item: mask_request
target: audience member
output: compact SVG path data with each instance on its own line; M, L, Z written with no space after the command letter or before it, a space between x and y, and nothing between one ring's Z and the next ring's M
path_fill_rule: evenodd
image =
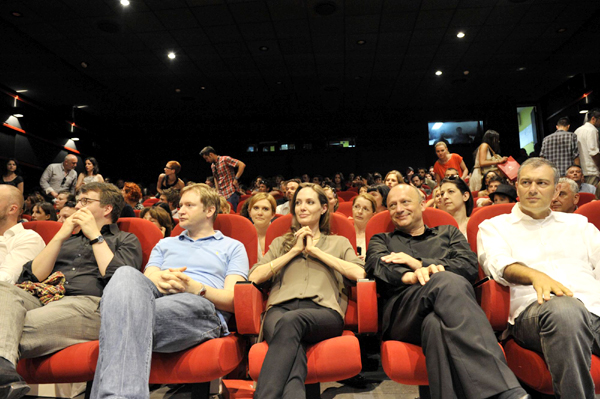
M299 179L292 179L287 182L287 189L285 193L286 199L287 197L287 201L281 205L277 206L276 210L276 214L285 215L290 213L290 202L292 198L300 183L301 183Z
M574 131L578 141L578 147L581 164L586 183L596 186L600 181L600 154L598 129L600 126L600 108L595 108L587 113L588 122L584 122L586 123Z
M542 147L540 153L540 157L546 158L556 166L559 171L560 176L564 176L570 165L576 164L580 165L579 153L577 141L577 135L569 131L570 125L570 121L568 117L562 117L557 121L556 132L551 134L543 139Z
M126 204L130 205L134 210L140 210L145 209L141 201L142 197L142 193L140 187L136 183L130 182L125 182L122 191L123 196Z
M432 179L431 173L430 175L426 169L421 167L422 168L418 168L418 174L425 185L426 185L432 189L436 187L437 186L436 182Z
M202 155L206 162L211 163L211 167L216 187L219 193L225 197L235 211L239 202L239 195L236 190L238 186L238 180L242 175L246 166L243 162L228 156L218 156L213 147L207 146L199 153ZM237 173L235 170L237 167Z
M171 188L178 190L185 188L185 183L178 176L181 170L181 165L179 162L172 160L167 163L164 169L164 173L160 174L157 183L157 191L158 195L163 194L164 190Z
M434 166L434 170L436 182L438 185L444 177L447 169L452 168L456 169L462 179L464 179L468 176L469 172L461 156L453 153L449 153L446 143L442 141L435 144L435 149L438 159Z
M333 186L336 190L338 192L345 191L347 188L345 183L344 176L341 172L339 172L334 175L333 184Z
M480 191L476 203L476 207L482 207L492 205L493 201L490 196L495 192L500 185L504 183L504 181L501 177L497 176L492 176L489 180L487 185L487 189L484 191Z
M320 175L314 175L312 179L312 183L321 186L323 181L323 177Z
M469 186L471 191L477 191L482 189L482 177L491 170L498 170L498 165L506 162L508 159L497 154L500 150L500 142L499 133L493 130L487 130L483 136L482 143L473 154L475 162L474 168L471 176L469 180Z
M301 182L304 183L310 183L311 181L310 176L307 174L303 174L301 177ZM352 181L351 179L350 181ZM353 175L352 176L353 178Z
M53 199L57 197L59 192L65 190L69 191L73 194L75 194L76 183L77 179L77 173L75 170L78 160L76 156L72 154L68 154L64 159L62 163L55 163L51 164L46 168L41 177L39 182L40 186L44 192L49 198Z
M581 215L553 212L550 208L560 174L553 164L542 158L530 158L520 166L517 185L520 201L510 214L501 215L483 222L479 225L478 244L479 264L500 284L510 287L510 307L508 331L520 345L543 354L545 362L549 369L555 394L563 398L595 398L594 383L590 374L591 354L600 355L599 339L600 311L600 281L596 278L600 245L600 232Z
M323 188L325 189L324 190L328 200L328 208L331 213L336 212L339 206L339 201L337 195L337 194L334 189L328 186Z
M440 186L441 201L443 204L443 210L451 214L457 222L459 226L459 230L467 237L467 224L473 209L473 198L468 186L462 179L458 178L453 179L445 179L441 181Z
M494 192L490 193L489 197L491 201L495 204L512 203L517 203L517 194L515 189L513 186L506 184L500 184Z
M478 197L488 197L489 195L488 186L493 177L500 177L500 174L496 171L488 171L484 176L482 183L482 188L478 193Z
M44 202L45 201L43 196L39 193L37 191L26 196L24 204L23 214L30 215L33 213L33 208L35 204Z
M74 202L76 199L75 195L71 193L71 192L67 190L62 190L64 191L60 191L54 201L54 205L55 209L59 212L65 205L68 201Z
M25 265L20 281L42 282L58 271L64 275L65 296L61 299L43 303L35 296L12 284L0 283L0 371L1 383L14 398L20 398L30 389L14 369L19 358L37 357L52 353L71 345L98 339L100 320L99 304L103 289L119 266L130 265L138 269L141 267L142 253L139 241L132 233L119 232L116 222L124 201L117 187L104 183L90 183L82 187L75 214L69 217L41 253ZM112 315L118 317L123 313L117 312ZM115 330L122 331L123 323Z
M265 243L266 232L276 212L276 204L274 199L269 193L258 193L250 198L248 201L248 210L249 218L253 223L257 231L258 239L258 253L259 261L262 260L266 248Z
M10 185L0 185L0 282L5 282L9 284L14 284L20 275L24 264L37 256L45 247L45 243L38 233L32 230L25 229L21 223L18 223L23 205L23 196L19 189ZM0 381L0 386L5 385Z
M382 184L383 182L383 178L381 174L377 172L376 171L373 175L373 184Z
M34 205L31 217L32 221L44 221L46 220L57 221L57 214L55 209L51 203L45 202L37 203Z
M457 169L453 168L447 168L445 172L444 178L460 178L459 174Z
M164 190L160 196L159 202L163 202L169 205L171 214L173 218L179 218L178 212L178 208L180 200L180 195L179 190L173 188L169 188Z
M412 185L416 187L420 190L426 195L427 195L431 194L431 190L432 191L430 187L424 184L424 182L419 174L413 174L412 178L411 176L411 181Z
M2 174L2 179L0 179L0 185L2 184L11 185L17 188L21 191L22 195L24 191L24 181L22 177L19 173L18 163L16 159L12 158L7 160L4 170Z
M596 194L597 189L592 185L585 182L581 166L577 165L571 165L567 170L566 177L574 181L578 184L579 192Z
M477 303L472 285L477 276L477 259L461 232L453 226L445 225L429 229L424 223L422 216L425 206L417 189L409 185L399 185L389 192L387 205L396 230L391 233L376 234L370 240L365 267L368 274L376 279L378 291L384 302L382 309L382 340L399 340L421 346L425 355L431 393L432 398L454 397L515 399L528 397L507 365L502 351L483 311ZM449 189L445 180L442 184L442 191Z
M220 200L219 214L231 214L231 205L222 195L219 196Z
M76 207L77 203L76 201L67 201L58 213L58 222L63 223L73 214L77 211Z
M371 195L375 199L376 203L376 213L382 212L386 210L387 196L390 190L390 187L384 184L378 184L380 185L375 185L367 187L367 193Z
M149 385L150 363L147 359L152 351L171 353L187 349L207 340L229 334L227 322L233 309L233 288L236 282L245 280L248 272L248 259L243 244L225 236L212 228L219 209L219 194L205 184L195 184L181 189L180 224L186 230L178 236L163 239L153 249L148 263L143 274L131 266L118 269L106 288L101 307L101 342L91 398L95 399L113 396L124 398L149 397Z
M88 157L85 161L84 165L85 171L79 174L76 185L76 192L85 184L96 182L104 183L104 178L99 172L99 168L97 160L93 157Z
M151 206L154 208L155 207L159 207L166 211L169 215L170 216L172 225L175 226L176 224L175 220L173 218L171 208L168 203L164 202L158 202Z
M404 179L401 173L402 172L400 172L396 170L392 170L386 174L384 181L385 185L386 185L390 188L391 188L399 184L404 183Z
M278 399L284 397L284 392L294 392L294 396L301 397L305 396L306 356L304 346L340 335L343 329L347 298L340 290L344 278L355 281L364 277L363 263L356 255L348 239L342 236L331 235L329 222L331 215L325 193L319 185L302 184L293 196L291 212L293 216L290 232L274 240L263 260L255 265L250 271L249 280L256 284L272 282L267 304L267 311L263 321L262 332L269 347L257 383L255 398Z
M160 230L164 237L170 237L172 231L174 226L171 216L166 210L160 207L149 207L143 209L140 213L140 217L147 220L151 222Z
M579 201L579 192L577 184L571 179L563 177L559 179L558 183L556 187L556 191L552 199L551 205L551 209L556 212L573 213L577 210L578 206L577 205Z
M366 193L360 194L353 199L352 216L356 235L357 251L360 259L364 260L366 255L366 226L368 222L376 212L377 205L375 200L371 194Z
M430 207L438 209L444 209L440 206L442 205L441 201L442 199L439 185L432 191L432 195L431 199L427 202L426 207Z

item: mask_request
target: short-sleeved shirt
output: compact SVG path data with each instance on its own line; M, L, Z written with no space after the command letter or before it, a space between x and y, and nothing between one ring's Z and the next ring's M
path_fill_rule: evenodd
M212 173L215 180L218 192L226 198L229 198L236 190L234 185L235 175L235 168L239 165L239 160L233 158L228 156L218 156L216 161L211 164Z
M463 159L459 154L452 153L449 161L444 164L440 164L439 160L435 162L434 167L434 172L442 179L444 178L446 170L452 168L456 169L458 172L460 177L464 171L461 166Z
M0 180L0 184L12 185L13 186L18 188L18 186L19 184L24 182L23 177L17 175L16 178L10 181L4 181L1 177Z
M577 140L577 136L573 133L567 131L559 130L554 133L544 138L540 152L540 156L554 163L557 168L561 177L565 175L569 166L573 165L574 161L579 155Z
M581 164L584 176L598 176L599 172L592 158L592 157L600 152L598 140L598 129L591 123L587 122L575 131L578 141L578 146Z
M45 245L44 241L38 233L32 230L25 229L21 223L17 223L0 236L0 281L5 281L14 284L20 276L24 264L33 259L44 249Z

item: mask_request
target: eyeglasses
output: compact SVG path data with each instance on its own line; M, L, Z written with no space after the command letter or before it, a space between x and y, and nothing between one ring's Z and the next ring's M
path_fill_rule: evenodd
M97 199L93 199L84 197L83 198L79 198L77 201L77 203L81 203L84 206L88 206L86 205L90 202L96 201L99 202L101 201Z

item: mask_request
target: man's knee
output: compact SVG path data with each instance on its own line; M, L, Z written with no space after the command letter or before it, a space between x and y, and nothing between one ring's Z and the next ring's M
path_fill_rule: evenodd
M466 294L473 297L473 289L470 283L463 277L451 272L439 272L430 276L430 281L426 284L431 284L445 295L449 295L458 296Z
M583 327L590 327L590 315L584 304L579 300L575 298L566 296L559 297L555 296L548 301L541 305L540 314L540 322L542 331L550 329L570 330L575 332L579 331Z

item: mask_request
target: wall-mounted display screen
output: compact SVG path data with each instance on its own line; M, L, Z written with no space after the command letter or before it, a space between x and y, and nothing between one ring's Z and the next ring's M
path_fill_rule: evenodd
M483 121L449 121L445 122L428 122L429 140L429 145L433 145L444 138L449 144L468 144L474 141L474 138L478 135L482 135L483 131Z

